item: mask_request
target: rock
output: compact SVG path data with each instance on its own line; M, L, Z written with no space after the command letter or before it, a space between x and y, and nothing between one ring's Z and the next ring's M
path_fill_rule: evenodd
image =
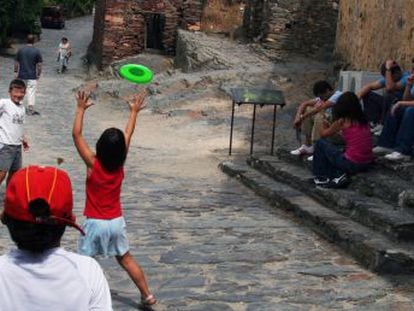
M218 49L212 48L209 44L209 37L202 33L193 33L181 30L179 30L178 35L176 56L174 62L175 66L183 69L184 72L191 72L205 70L213 70L228 69L235 65L235 61L227 55Z
M151 85L152 86L147 87L147 89L150 95L156 95L157 93L161 93L158 89Z
M414 190L404 190L406 191L401 192L398 198L398 205L403 208L408 208L413 209L414 207Z

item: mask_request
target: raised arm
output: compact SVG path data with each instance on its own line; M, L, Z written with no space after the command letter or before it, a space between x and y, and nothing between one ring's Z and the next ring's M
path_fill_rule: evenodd
M144 101L147 95L147 92L148 91L144 90L139 93L135 95L134 94L133 100L129 102L129 106L130 110L129 118L126 125L125 132L124 132L127 150L129 149L130 141L135 129L136 121L139 112L144 108L145 108Z
M360 99L365 96L368 92L375 90L377 90L383 88L383 84L382 86L380 80L377 80L379 81L372 82L366 85L360 90L356 93L357 97Z
M83 122L84 114L87 108L88 108L93 104L89 100L89 95L82 91L78 91L76 95L77 105L73 126L72 133L73 140L77 150L79 154L85 163L87 167L92 167L94 161L95 155L92 151L82 135Z

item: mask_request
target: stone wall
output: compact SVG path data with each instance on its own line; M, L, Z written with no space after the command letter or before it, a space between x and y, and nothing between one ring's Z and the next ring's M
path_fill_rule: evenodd
M250 38L263 43L264 47L270 49L277 55L282 57L287 55L294 54L309 56L324 56L332 54L334 48L336 27L338 11L338 0L249 0L246 5L244 22L244 26L247 34Z
M164 16L165 22L162 32L162 44L164 52L169 54L173 54L175 50L177 31L178 27L186 27L187 24L200 23L202 7L201 0L97 0L93 40L91 45L91 49L98 67L102 68L117 60L138 54L142 52L146 49L146 28L147 22L146 18L151 14L160 14Z
M378 70L380 64L389 57L398 60L405 68L411 68L414 54L414 2L411 0L372 0L366 1L352 0L340 1L340 11L338 23L336 45L335 51L338 58L342 61L342 66L357 70Z

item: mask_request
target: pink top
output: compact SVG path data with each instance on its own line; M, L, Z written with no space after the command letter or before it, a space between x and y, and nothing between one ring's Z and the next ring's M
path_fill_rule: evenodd
M354 124L347 128L341 131L346 144L345 155L344 153L345 158L355 163L360 164L367 164L372 162L374 158L372 151L373 145L372 140L372 136L370 130L369 125Z

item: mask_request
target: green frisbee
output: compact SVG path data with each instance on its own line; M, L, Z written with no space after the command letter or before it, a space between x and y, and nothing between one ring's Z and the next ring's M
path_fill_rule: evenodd
M145 66L137 64L125 64L119 69L119 73L121 77L131 82L138 84L145 84L151 82L153 78L153 73L150 69Z

